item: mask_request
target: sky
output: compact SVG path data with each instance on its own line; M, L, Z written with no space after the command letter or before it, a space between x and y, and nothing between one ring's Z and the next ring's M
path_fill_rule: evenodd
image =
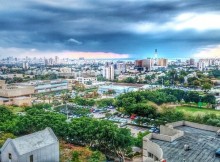
M186 58L193 57L200 58L211 57L213 58L220 57L220 0L190 0L186 1L180 0L15 0L0 0L0 57L5 57L9 56L18 57L52 57L57 56L61 57L76 58L82 57L89 58L131 58L140 59L154 56L154 50L158 49L158 57L175 58Z

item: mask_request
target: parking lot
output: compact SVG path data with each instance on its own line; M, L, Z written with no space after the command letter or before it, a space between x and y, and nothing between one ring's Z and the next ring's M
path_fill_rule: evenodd
M149 130L146 128L136 126L128 125L127 124L127 128L131 130L132 135L135 137L137 137L137 135L139 132L143 132L142 133Z
M97 119L103 119L111 121L115 123L121 128L126 128L130 129L133 136L136 137L139 132L144 132L150 130L144 125L142 125L146 127L138 126L138 125L135 121L130 118L131 117L127 115L112 115L117 112L118 111L112 108L107 108L104 112L104 109L99 109L95 108L95 110L93 107L92 111L94 112L90 112L87 116L90 116ZM60 113L64 113L68 112L70 120L72 118L77 118L81 116L77 115L70 115L70 113L73 113L75 109L69 107L67 112L67 110L65 106L59 110ZM106 118L106 113L112 114L110 117ZM69 105L69 106L73 107L77 105Z

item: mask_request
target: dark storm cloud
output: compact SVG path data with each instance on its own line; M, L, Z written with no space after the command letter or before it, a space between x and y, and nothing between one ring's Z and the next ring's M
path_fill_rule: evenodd
M0 47L6 47L29 48L36 48L42 50L49 50L53 51L66 50L95 51L101 51L136 54L142 54L148 51L144 48L153 49L159 46L167 52L171 49L170 45L178 44L180 50L182 45L191 48L188 44L192 43L194 48L201 45L216 44L220 43L220 29L203 30L202 32L198 32L197 29L188 25L186 29L182 29L185 24L181 25L181 30L176 30L179 26L172 28L172 21L175 25L176 17L183 13L195 13L199 15L201 13L213 13L220 12L220 0L203 1L199 0L190 1L170 0L110 0L106 1L100 0L67 0L63 1L57 0L52 1L38 0L27 0L13 1L11 0L4 1L0 7Z

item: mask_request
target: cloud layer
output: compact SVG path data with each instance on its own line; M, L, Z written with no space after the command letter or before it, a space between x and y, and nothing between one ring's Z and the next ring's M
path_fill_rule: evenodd
M203 46L215 46L220 44L220 0L210 0L209 2L198 0L190 1L168 0L110 0L106 1L100 0L66 0L62 1L58 0L20 0L18 1L8 0L2 2L0 8L0 45L1 49L22 49L24 53L34 49L41 52L43 57L49 51L52 53L61 53L65 51L74 52L78 51L88 53L90 52L99 52L105 55L110 52L124 57L124 53L129 54L129 57L136 58L142 58L152 56L155 48L157 48L161 57L189 57L196 54ZM4 51L0 50L0 56L3 56ZM21 53L15 50L14 55Z

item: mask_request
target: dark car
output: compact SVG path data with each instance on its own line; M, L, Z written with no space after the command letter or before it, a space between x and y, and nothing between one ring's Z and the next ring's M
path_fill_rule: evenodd
M149 132L154 133L159 133L160 132L158 128L154 127L153 126L150 130L149 128Z
M215 152L216 157L220 157L220 148L216 150L218 151Z

